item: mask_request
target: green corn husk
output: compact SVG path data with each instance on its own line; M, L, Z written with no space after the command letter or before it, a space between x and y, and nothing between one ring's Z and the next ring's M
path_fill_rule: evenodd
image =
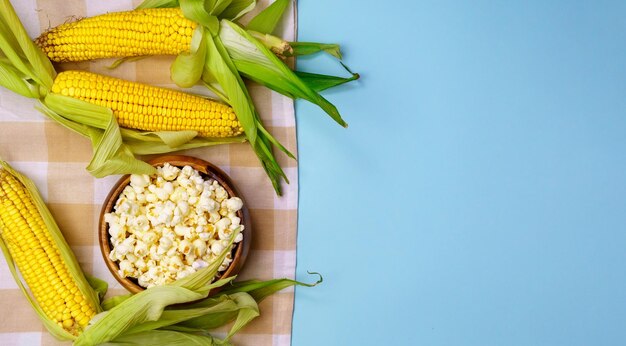
M215 13L221 11L217 9L219 3L207 8L205 0L184 0L179 3L186 17L201 24L193 37L194 48L190 53L179 56L172 65L172 79L176 82L183 85L192 85L201 80L210 88L223 97L223 101L229 103L237 115L245 131L247 138L260 160L263 167L270 179L275 190L280 194L280 180L288 180L283 170L273 158L272 146L276 146L288 156L295 159L293 155L276 140L262 125L257 111L246 87L233 62L229 56L218 34L219 26ZM199 71L203 71L200 75Z
M105 282L93 277L86 276L81 269L77 260L63 236L59 228L42 199L34 183L29 179L23 175L15 171L7 162L0 160L0 170L4 170L16 178L19 182L23 184L31 197L48 230L52 239L60 251L60 255L67 266L72 279L77 285L80 291L89 302L98 311L102 311L100 307L100 300L106 292L108 286ZM8 265L10 271L18 286L43 323L47 330L56 338L60 340L75 340L76 337L62 328L47 316L29 291L26 284L18 273L19 269L9 251L2 237L0 237L0 247Z
M306 84L312 89L318 92L322 91L344 84L360 79L360 75L354 72L351 77L345 78L341 77L324 75L305 72L300 71L296 71L296 75Z
M311 55L320 52L325 52L338 59L341 60L343 59L339 44L328 44L312 42L290 42L289 44L292 48L292 55L295 56Z
M225 286L219 294L214 299L221 299L224 297L231 297L238 294L245 294L251 298L258 304L266 298L283 289L293 286L313 287L323 282L321 275L320 275L318 281L312 284L308 284L288 279L276 279L265 281L253 280L238 282L232 282L229 286ZM225 324L233 320L237 317L234 312L226 311L208 316L203 316L187 320L179 323L173 326L177 330L200 332L205 329L213 329ZM210 299L190 305L190 307L201 307L208 303L211 304ZM249 300L249 305L250 313L253 313L253 306ZM319 275L318 273L310 273L315 274Z
M154 346L211 346L215 345L226 346L232 345L228 342L214 338L209 335L202 335L166 330L152 330L150 331L121 336L111 341L101 344L103 346L143 346L147 345Z
M280 20L288 6L291 0L276 0L269 6L262 11L253 18L245 27L249 30L256 31L262 33L272 33L275 29Z

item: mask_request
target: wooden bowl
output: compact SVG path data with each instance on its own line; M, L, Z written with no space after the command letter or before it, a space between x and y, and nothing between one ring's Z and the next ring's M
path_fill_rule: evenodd
M104 220L104 215L111 212L124 188L130 184L130 175L124 175L114 186L105 201L100 215L99 228L99 244L103 258L108 268L117 281L128 290L133 293L137 293L146 289L139 285L137 279L121 277L118 273L119 268L117 262L110 260L108 256L112 248L107 224ZM215 179L228 193L229 197L238 197L244 200L242 196L237 190L230 179L222 170L208 162L197 158L180 155L168 155L151 159L148 163L156 167L161 166L167 163L181 168L185 166L190 166L201 173L204 179ZM244 202L243 208L237 212L237 216L241 219L241 223L244 227L243 233L243 240L233 246L234 257L227 270L217 275L224 278L238 274L243 265L247 256L251 242L251 235L250 216L245 201Z

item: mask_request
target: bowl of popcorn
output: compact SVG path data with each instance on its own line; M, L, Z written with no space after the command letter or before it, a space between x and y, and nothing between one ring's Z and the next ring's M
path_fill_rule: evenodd
M158 169L156 175L127 175L122 177L112 189L103 206L100 220L99 241L105 263L115 278L128 290L135 293L150 287L167 284L187 276L214 263L233 240L230 250L221 264L216 278L236 275L243 265L249 248L251 231L249 214L242 198L226 174L208 162L188 156L173 155L158 158L148 162Z

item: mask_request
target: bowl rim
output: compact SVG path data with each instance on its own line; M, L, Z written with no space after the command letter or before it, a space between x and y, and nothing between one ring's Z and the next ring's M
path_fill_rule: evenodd
M247 258L251 242L251 227L250 214L245 200L228 175L218 167L209 162L195 157L183 155L163 155L151 159L146 162L156 168L167 163L179 167L190 166L201 173L205 179L214 179L227 191L230 197L239 197L243 202L243 207L237 213L244 227L242 241L234 245L234 252L233 260L227 269L217 275L224 278L237 275L242 268ZM99 220L98 239L101 254L108 269L116 280L125 288L132 293L137 293L146 289L137 283L136 279L121 277L118 273L118 262L111 260L108 256L112 248L108 231L108 226L104 219L105 214L111 212L121 193L130 182L130 174L125 174L113 185L102 206Z

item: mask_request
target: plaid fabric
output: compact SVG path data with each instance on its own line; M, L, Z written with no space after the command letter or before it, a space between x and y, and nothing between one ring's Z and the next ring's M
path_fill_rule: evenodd
M110 189L120 176L96 180L85 169L91 157L91 148L88 140L44 118L35 108L36 102L0 88L0 157L34 180L76 255L84 271L109 282L109 295L126 293L105 267L97 240L97 226L101 206ZM221 167L232 179L241 192L251 212L253 238L247 262L239 277L243 279L255 278L266 279L281 277L295 278L298 181L297 164L280 153L276 155L292 183L284 186L284 197L277 198L251 147L246 143L191 150L182 153L204 159ZM14 282L3 257L0 258L0 345L62 345L48 333ZM113 11L130 10L142 1L136 0L17 0L12 2L31 37L37 37L41 31L64 22L73 17L91 16ZM261 315L232 340L239 345L290 345L290 339L294 296L293 289L287 289L261 303ZM251 83L249 87L267 127L287 148L296 153L297 148L293 102L287 98ZM104 61L63 65L61 69L80 69L170 87L169 66L173 57L157 57L126 64L113 71L106 68L113 61ZM295 5L282 24L282 36L291 40L295 38ZM271 1L261 0L258 7L263 8Z

